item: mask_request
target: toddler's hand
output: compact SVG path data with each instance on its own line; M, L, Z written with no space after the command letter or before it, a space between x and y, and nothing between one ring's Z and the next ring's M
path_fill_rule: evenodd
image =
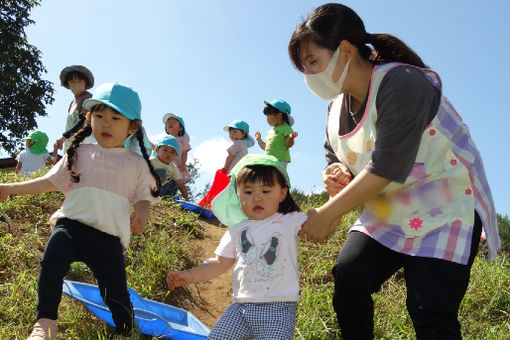
M169 289L172 290L178 287L185 286L191 283L192 283L192 279L191 274L187 271L179 271L177 272L169 272L166 278L166 281Z
M142 234L143 232L146 228L146 220L143 218L137 216L135 212L134 211L130 217L130 226L131 232L132 232L136 234Z
M255 134L255 136L257 140L261 139L261 135L259 131L256 131Z
M297 137L298 136L298 132L296 131L295 131L291 134L291 138L293 138L293 139Z

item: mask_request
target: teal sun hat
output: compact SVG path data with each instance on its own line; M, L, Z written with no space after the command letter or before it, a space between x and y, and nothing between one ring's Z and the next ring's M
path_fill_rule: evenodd
M173 118L177 119L182 127L183 128L185 128L185 124L183 119L181 117L171 113L166 113L163 117L163 123L166 124L167 120L171 118Z
M292 126L295 122L293 117L289 114L291 114L291 106L285 100L279 99L274 99L270 101L268 101L264 100L264 103L271 106L275 108L279 111L287 114L289 121L289 125Z
M85 109L90 111L93 106L99 104L104 104L120 113L130 120L141 120L141 102L138 93L130 87L116 82L102 84L96 89L92 97L83 102L83 106Z
M224 127L224 131L229 132L229 128L232 128L240 130L246 132L246 135L244 139L243 139L248 147L250 147L254 145L255 144L255 140L249 135L249 124L244 121L240 120L233 120L229 125Z
M34 142L30 147L29 150L34 154L38 155L46 153L50 153L49 152L46 148L47 145L49 140L47 134L41 131L37 130L28 135L28 136L21 139L26 140L30 140Z
M166 135L158 141L157 146L158 147L165 145L168 146L172 147L177 153L178 156L180 153L179 144L176 138L170 135ZM157 156L159 154L156 152L153 153Z
M248 154L239 161L229 173L230 181L228 185L224 190L220 192L212 202L212 210L215 216L224 224L230 227L233 227L241 222L249 219L242 210L236 188L236 180L239 173L243 168L255 165L271 166L277 168L282 174L285 179L287 185L290 190L290 181L287 172L278 159L273 156L256 154Z

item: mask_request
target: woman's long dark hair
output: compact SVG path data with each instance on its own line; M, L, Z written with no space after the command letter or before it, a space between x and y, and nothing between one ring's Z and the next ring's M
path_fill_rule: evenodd
M236 189L238 189L241 184L248 183L262 182L264 185L273 186L276 184L275 179L281 187L287 187L287 194L283 201L279 203L278 211L279 213L286 214L292 212L297 212L301 211L300 207L296 204L291 195L290 190L282 173L273 166L257 165L249 165L242 169L238 174L236 180Z
M316 8L308 17L305 21L298 25L293 34L288 46L289 55L294 66L303 73L304 69L300 54L303 44L311 41L321 47L326 48L332 51L336 50L342 40L346 40L356 47L360 55L365 59L377 64L382 64L390 62L400 62L413 65L420 67L427 67L419 56L401 40L389 34L370 34L366 32L363 22L359 16L350 8L341 4L329 3ZM373 51L368 45L373 45Z
M85 125L73 135L71 144L67 151L68 160L67 161L67 168L70 174L71 180L77 184L80 180L80 174L73 169L73 164L77 157L77 150L84 139L92 134L92 129L89 120L86 120ZM156 188L151 188L151 193L154 197L158 197L160 195L161 183L160 177L158 176L149 159L144 143L142 130L139 128L135 134L139 144L143 157L147 163L150 171L156 182ZM107 108L115 112L118 112L103 104L99 104L91 107L91 113L102 109Z

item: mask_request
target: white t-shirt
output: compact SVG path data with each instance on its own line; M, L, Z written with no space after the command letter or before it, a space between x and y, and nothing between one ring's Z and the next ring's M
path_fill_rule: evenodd
M248 149L245 141L243 140L234 140L232 144L227 150L229 154L233 155L233 158L227 170L228 174L236 164L248 153Z
M300 297L299 280L299 273L297 261L298 238L297 234L307 217L306 213L296 212L285 214L277 213L264 220L247 220L229 229L222 238L214 254L219 256L237 259L232 274L234 300L238 302L270 302L299 301Z
M37 155L33 153L29 150L25 149L18 154L16 160L22 164L20 174L29 177L32 173L45 167L47 159L50 157L50 153L45 153Z
M132 205L144 200L152 202L159 201L159 197L153 197L150 189L156 186L155 181L145 160L137 154L127 149L121 148L106 149L96 144L81 144L77 151L77 159L72 166L80 175L79 183L72 182L67 167L67 154L44 176L66 195L62 207L51 216L50 223L54 223L57 219L65 217L79 221L106 233L119 237L124 248L128 247L130 236L130 210Z
M151 157L150 160L155 170L158 169L164 169L167 175L165 178L161 178L162 182L164 183L171 180L182 180L182 176L176 166L173 162L166 164L160 161L161 160L157 157Z

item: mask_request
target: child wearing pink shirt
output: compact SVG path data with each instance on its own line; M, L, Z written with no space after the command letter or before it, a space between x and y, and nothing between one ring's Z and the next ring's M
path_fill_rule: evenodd
M118 83L106 83L99 87L92 98L85 101L83 105L90 112L87 116L84 128L76 133L66 155L43 177L24 182L0 185L0 202L12 194L34 194L57 190L61 190L66 196L62 206L50 219L53 231L46 248L41 264L38 281L37 321L29 339L56 339L57 327L56 323L58 306L61 298L63 278L67 273L72 262L81 261L88 265L97 279L101 295L110 309L119 335L130 336L134 322L133 310L128 294L123 252L128 248L131 231L139 235L145 230L151 202L159 201L160 181L151 164L144 144L141 123L141 104L137 93L132 89ZM123 145L133 143L136 138L143 157ZM92 134L98 144L81 144L83 140ZM132 205L135 212L130 213Z

